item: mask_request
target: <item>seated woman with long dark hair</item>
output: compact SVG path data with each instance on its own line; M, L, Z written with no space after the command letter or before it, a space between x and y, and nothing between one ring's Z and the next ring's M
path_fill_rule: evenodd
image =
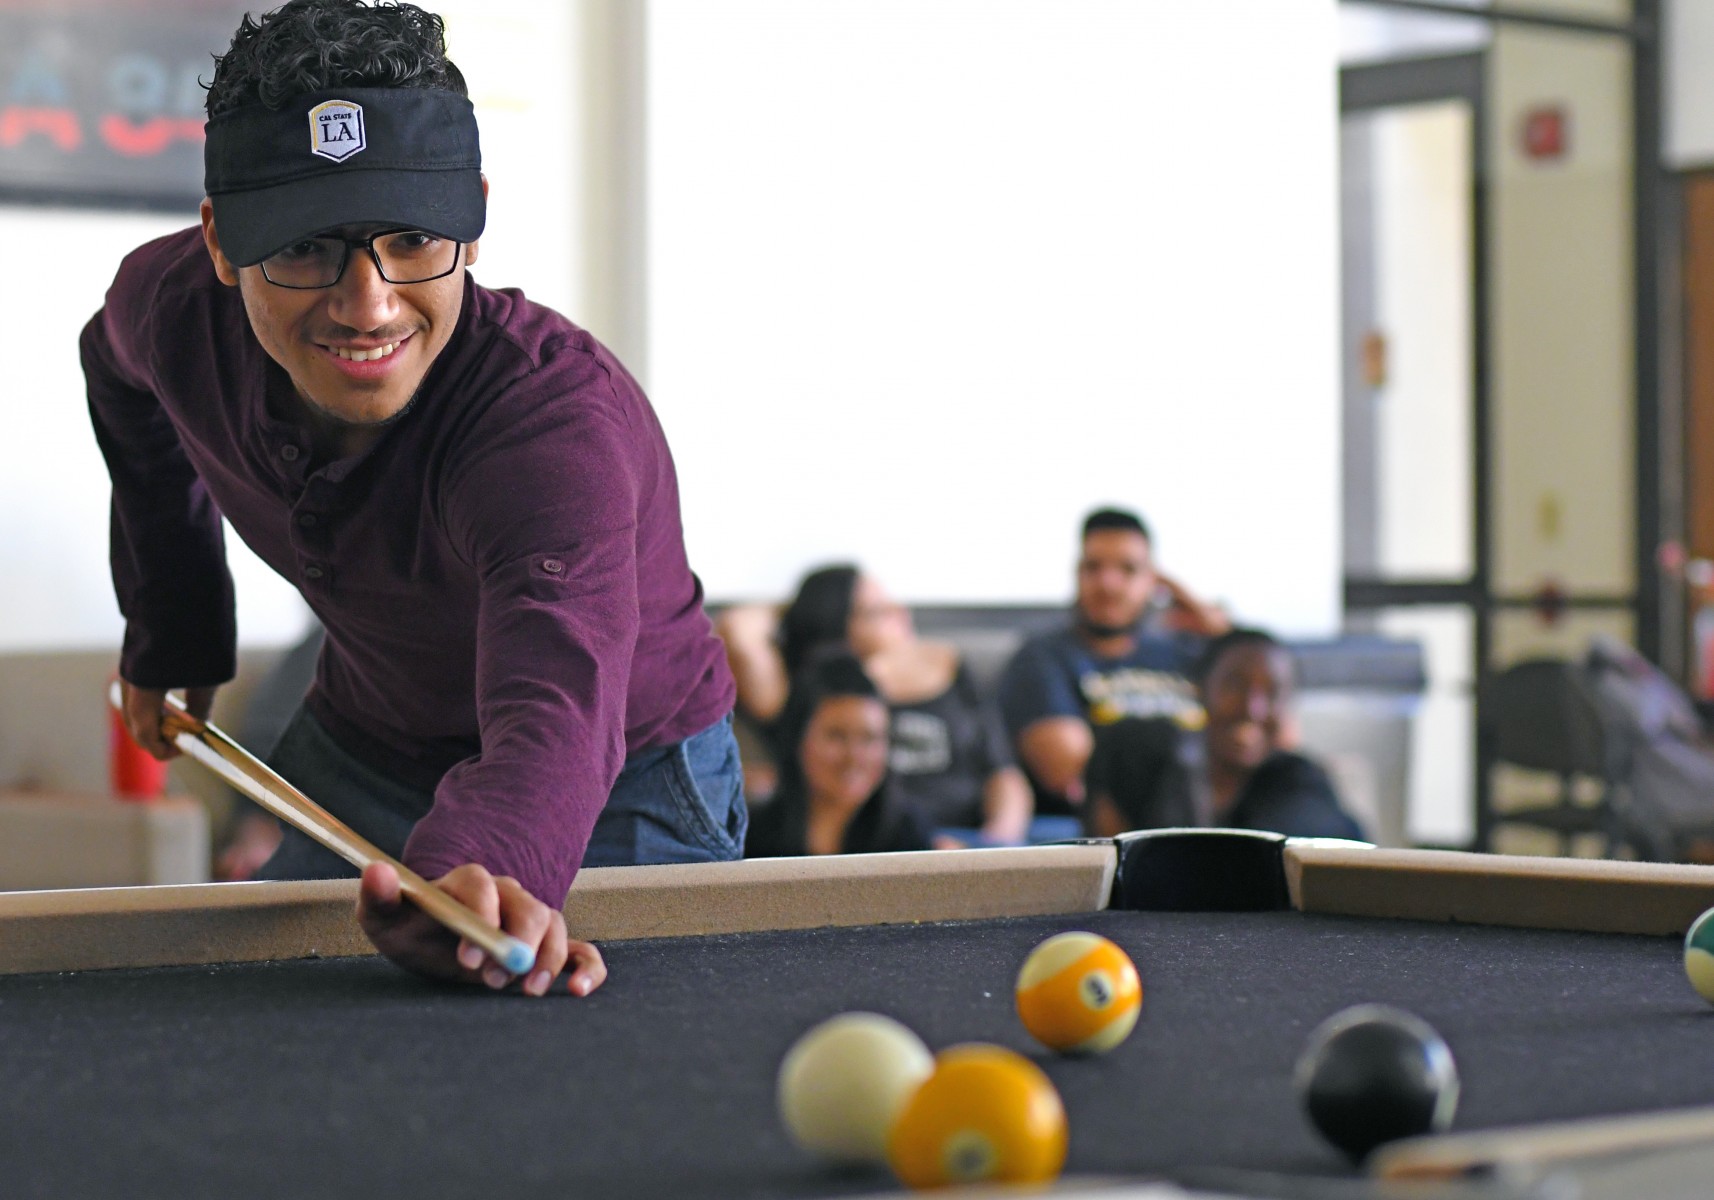
M890 764L899 795L943 845L973 841L1000 844L1019 843L1027 838L1034 809L1027 782L1015 764L1000 714L977 690L954 645L918 637L908 609L891 598L875 579L849 564L835 564L809 572L784 610L749 604L724 611L716 622L738 685L738 715L769 734L767 744L783 758L774 726L784 705L787 685L813 656L839 649L857 658L891 711Z
M1201 733L1187 733L1170 720L1125 720L1099 729L1086 776L1088 832L1105 837L1127 830L1182 826L1217 826L1271 831L1294 836L1362 839L1363 830L1345 810L1325 769L1289 747L1295 674L1290 651L1262 630L1239 628L1210 641L1194 672L1207 720Z
M857 853L928 849L928 839L915 817L892 790L887 764L889 717L887 706L855 656L839 654L813 658L796 678L776 728L781 751L779 781L771 798L752 810L746 844L746 857L779 857L812 854Z

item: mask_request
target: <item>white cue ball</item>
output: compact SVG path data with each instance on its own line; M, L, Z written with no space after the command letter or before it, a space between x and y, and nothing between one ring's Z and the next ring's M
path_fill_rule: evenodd
M885 1164L889 1127L907 1099L933 1071L933 1056L921 1038L898 1021L874 1013L854 1012L838 1015L813 1027L795 1042L782 1061L777 1078L777 1101L782 1121L799 1147L835 1161Z

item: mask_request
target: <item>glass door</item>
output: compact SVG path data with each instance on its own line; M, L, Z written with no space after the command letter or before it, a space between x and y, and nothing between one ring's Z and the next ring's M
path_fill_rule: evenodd
M1481 522L1483 438L1479 170L1482 134L1482 54L1470 53L1347 68L1342 72L1343 522L1347 628L1419 641L1424 649L1429 684L1414 719L1402 837L1410 843L1462 846L1476 841L1475 680L1486 588Z

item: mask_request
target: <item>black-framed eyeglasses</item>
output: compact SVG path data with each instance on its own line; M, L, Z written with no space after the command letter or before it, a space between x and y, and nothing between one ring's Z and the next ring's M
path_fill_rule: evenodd
M386 229L363 238L349 238L327 235L303 238L260 262L264 278L274 285L291 289L308 290L332 287L341 279L354 249L368 252L383 279L396 285L427 282L451 274L458 265L463 244L417 229Z

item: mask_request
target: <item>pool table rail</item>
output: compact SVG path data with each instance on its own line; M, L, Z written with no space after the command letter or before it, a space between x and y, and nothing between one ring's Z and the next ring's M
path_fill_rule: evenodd
M1248 830L1163 829L1124 833L1114 840L1119 860L1112 908L1152 911L1300 911L1323 914L1619 934L1680 935L1714 903L1714 866L1386 848L1341 839L1295 839Z
M1623 934L1682 935L1700 913L1714 906L1714 866L1481 854L1452 851L1371 849L1307 842L1285 844L1283 860L1293 908L1315 913Z
M1714 902L1714 867L1384 849L1203 830L1036 847L592 869L580 873L564 908L573 935L595 941L1080 913L1112 907L1248 911L1294 908L1313 913L1603 932L1677 935ZM112 888L0 893L0 974L365 955L374 951L355 923L356 880Z
M589 869L580 873L567 898L564 915L574 936L594 941L1089 912L1108 907L1118 858L1110 842L1072 845ZM0 893L0 974L364 955L375 953L355 922L356 880L212 884Z

